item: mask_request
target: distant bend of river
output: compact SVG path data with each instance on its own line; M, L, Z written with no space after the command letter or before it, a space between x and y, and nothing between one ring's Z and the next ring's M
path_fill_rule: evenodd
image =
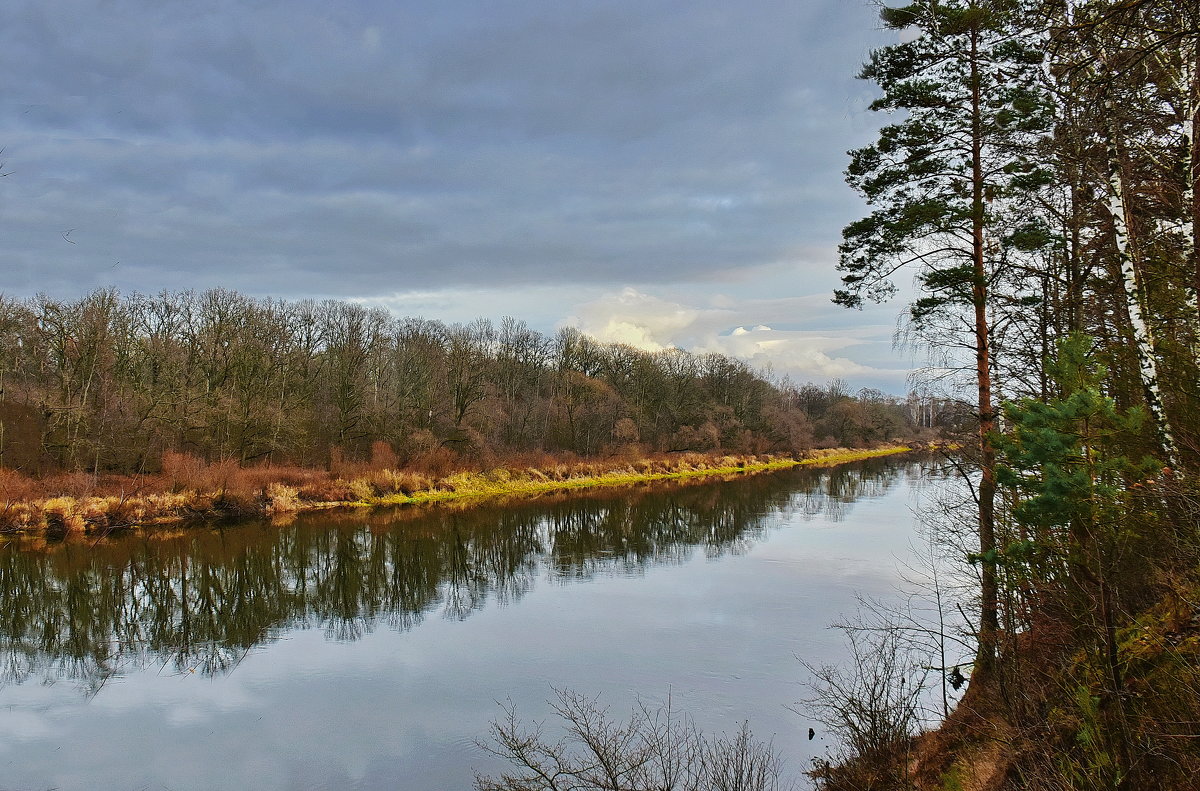
M0 547L0 789L77 790L349 789L435 791L471 788L473 771L496 774L503 766L476 746L500 711L496 701L511 700L524 717L543 719L554 686L596 695L620 715L638 700L670 699L707 731L733 731L746 719L757 736L771 738L797 777L827 747L823 734L808 742L809 721L784 706L804 696L805 673L796 656L818 664L838 662L843 644L827 625L855 609L856 595L888 595L898 578L897 561L910 553L925 464L909 459L875 459L825 470L799 469L677 488L648 487L461 510L407 509L304 514L291 522L129 533L86 544L13 539Z

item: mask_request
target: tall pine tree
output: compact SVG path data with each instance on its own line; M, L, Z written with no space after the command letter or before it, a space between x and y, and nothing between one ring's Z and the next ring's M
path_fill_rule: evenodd
M921 295L909 309L916 330L959 324L968 328L964 336L949 342L970 349L977 392L979 482L977 491L980 558L996 556L994 434L996 426L990 310L993 300L991 285L1002 276L1009 251L1036 244L1046 234L1016 209L1023 195L1043 185L1050 175L1032 161L1033 144L1049 127L1050 106L1038 86L1043 53L1036 38L1016 29L1025 9L1019 0L918 0L907 7L882 9L885 26L916 32L912 40L876 50L859 76L875 82L883 92L871 109L902 114L896 123L883 127L876 143L851 152L848 180L875 208L869 215L845 228L840 260L844 289L835 292L835 303L858 308L864 299L885 300L897 291L891 277L904 268L914 269ZM982 563L978 669L988 670L994 658L999 622L999 594L996 568L987 559Z

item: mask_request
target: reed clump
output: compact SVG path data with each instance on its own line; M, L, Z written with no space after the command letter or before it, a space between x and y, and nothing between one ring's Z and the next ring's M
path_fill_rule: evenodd
M300 511L303 505L299 495L299 489L279 482L274 482L268 485L266 495L267 501L265 512L270 516Z

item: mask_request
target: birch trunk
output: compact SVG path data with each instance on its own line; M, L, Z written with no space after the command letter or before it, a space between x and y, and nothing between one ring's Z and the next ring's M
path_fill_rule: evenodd
M1200 214L1196 185L1200 174L1200 164L1197 160L1195 146L1200 124L1200 67L1195 37L1183 40L1180 49L1180 58L1178 70L1168 66L1178 79L1177 86L1185 106L1180 135L1180 167L1181 191L1179 233L1183 248L1183 261L1187 279L1184 287L1186 318L1193 363L1200 366L1200 262L1197 258L1196 231Z
M1182 208L1184 220L1182 230L1187 265L1191 274L1191 306L1195 311L1193 318L1197 332L1193 342L1200 342L1200 257L1197 252L1196 232L1200 225L1200 194L1197 189L1197 184L1200 180L1200 160L1195 151L1196 141L1200 133L1200 50L1194 35L1183 48L1184 60L1184 87L1188 97L1188 115L1183 120L1183 139L1182 166L1184 182Z
M1157 427L1168 462L1173 468L1178 466L1178 451L1164 405L1159 380L1156 348L1152 332L1145 319L1142 302L1141 287L1135 253L1132 243L1123 169L1113 117L1116 110L1110 94L1104 100L1106 118L1104 129L1110 191L1108 205L1113 225L1113 235L1121 271L1126 310L1132 331L1141 379L1151 413Z

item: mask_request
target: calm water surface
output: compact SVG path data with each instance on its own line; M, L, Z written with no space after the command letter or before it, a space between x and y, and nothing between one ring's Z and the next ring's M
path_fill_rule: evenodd
M826 625L855 608L855 595L887 595L897 580L897 559L909 555L922 468L913 462L871 461L830 470L797 470L669 490L649 489L469 510L306 515L288 523L115 536L95 544L10 542L0 549L0 789L239 789L469 789L473 770L494 773L502 767L475 746L499 711L496 701L510 698L525 717L543 718L553 685L595 694L622 713L637 699L671 700L707 730L733 730L746 718L757 735L773 738L797 775L826 745L806 739L811 722L784 707L805 694L798 655L819 663L838 661L842 642Z

